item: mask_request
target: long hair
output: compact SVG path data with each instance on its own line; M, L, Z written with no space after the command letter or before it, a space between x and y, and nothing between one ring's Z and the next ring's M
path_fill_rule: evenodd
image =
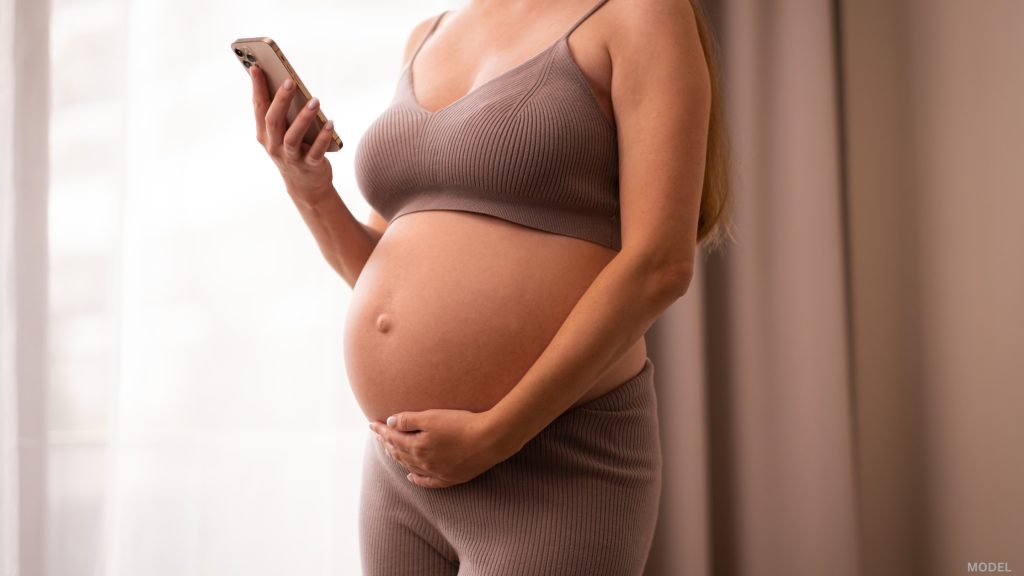
M710 251L718 248L727 236L735 241L732 232L732 198L728 171L729 147L723 113L718 50L717 43L701 0L690 0L696 19L700 40L709 72L712 94L707 142L706 162L699 213L697 235L697 245L703 243Z

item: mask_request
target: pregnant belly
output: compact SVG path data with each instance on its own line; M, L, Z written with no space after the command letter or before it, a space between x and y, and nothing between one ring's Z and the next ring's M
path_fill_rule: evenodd
M362 271L354 287L344 329L345 364L354 396L369 420L382 420L397 412L443 408L482 411L489 409L514 387L546 347L584 292L616 253L609 249L583 240L536 230L484 215L457 211L436 210L410 213L392 221ZM604 394L642 370L647 351L643 337L575 403L579 404Z

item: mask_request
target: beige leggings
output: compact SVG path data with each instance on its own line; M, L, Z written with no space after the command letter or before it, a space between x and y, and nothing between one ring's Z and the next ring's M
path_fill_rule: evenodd
M540 576L642 575L645 566L657 520L662 483L662 461L652 363L648 357L641 372L612 391L561 415L513 456L468 482L440 489L419 487L406 480L407 470L385 452L369 432L366 443L359 518L361 560L364 576Z

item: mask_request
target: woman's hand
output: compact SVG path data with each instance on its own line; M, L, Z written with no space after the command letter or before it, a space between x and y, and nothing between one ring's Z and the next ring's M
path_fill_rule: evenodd
M388 418L388 424L378 421L371 422L370 427L382 442L387 452L410 472L408 479L419 487L442 488L469 481L517 452L502 436L494 431L487 411L479 413L462 410L432 409L420 412L403 412Z
M278 90L272 102L269 101L267 81L258 65L249 68L253 86L253 99L257 130L257 141L264 147L279 169L290 194L297 195L302 202L311 205L327 195L335 193L332 182L333 173L331 163L324 157L332 136L333 121L328 121L320 132L312 145L306 144L303 138L319 107L318 99L312 98L313 108L304 106L290 126L286 126L287 111L298 90L292 81L291 89L286 89L287 83Z

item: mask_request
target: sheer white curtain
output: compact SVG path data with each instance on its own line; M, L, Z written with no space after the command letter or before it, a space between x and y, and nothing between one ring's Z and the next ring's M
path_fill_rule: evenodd
M345 148L332 156L336 187L358 218L369 213L352 174L353 153L361 133L392 97L407 32L422 18L452 6L450 2L204 2L196 0L0 0L4 44L0 66L0 171L0 565L3 575L356 574L359 570L356 515L366 422L348 388L342 353L342 330L350 289L323 259L255 135L250 82L228 46L238 36L273 36L336 124Z

